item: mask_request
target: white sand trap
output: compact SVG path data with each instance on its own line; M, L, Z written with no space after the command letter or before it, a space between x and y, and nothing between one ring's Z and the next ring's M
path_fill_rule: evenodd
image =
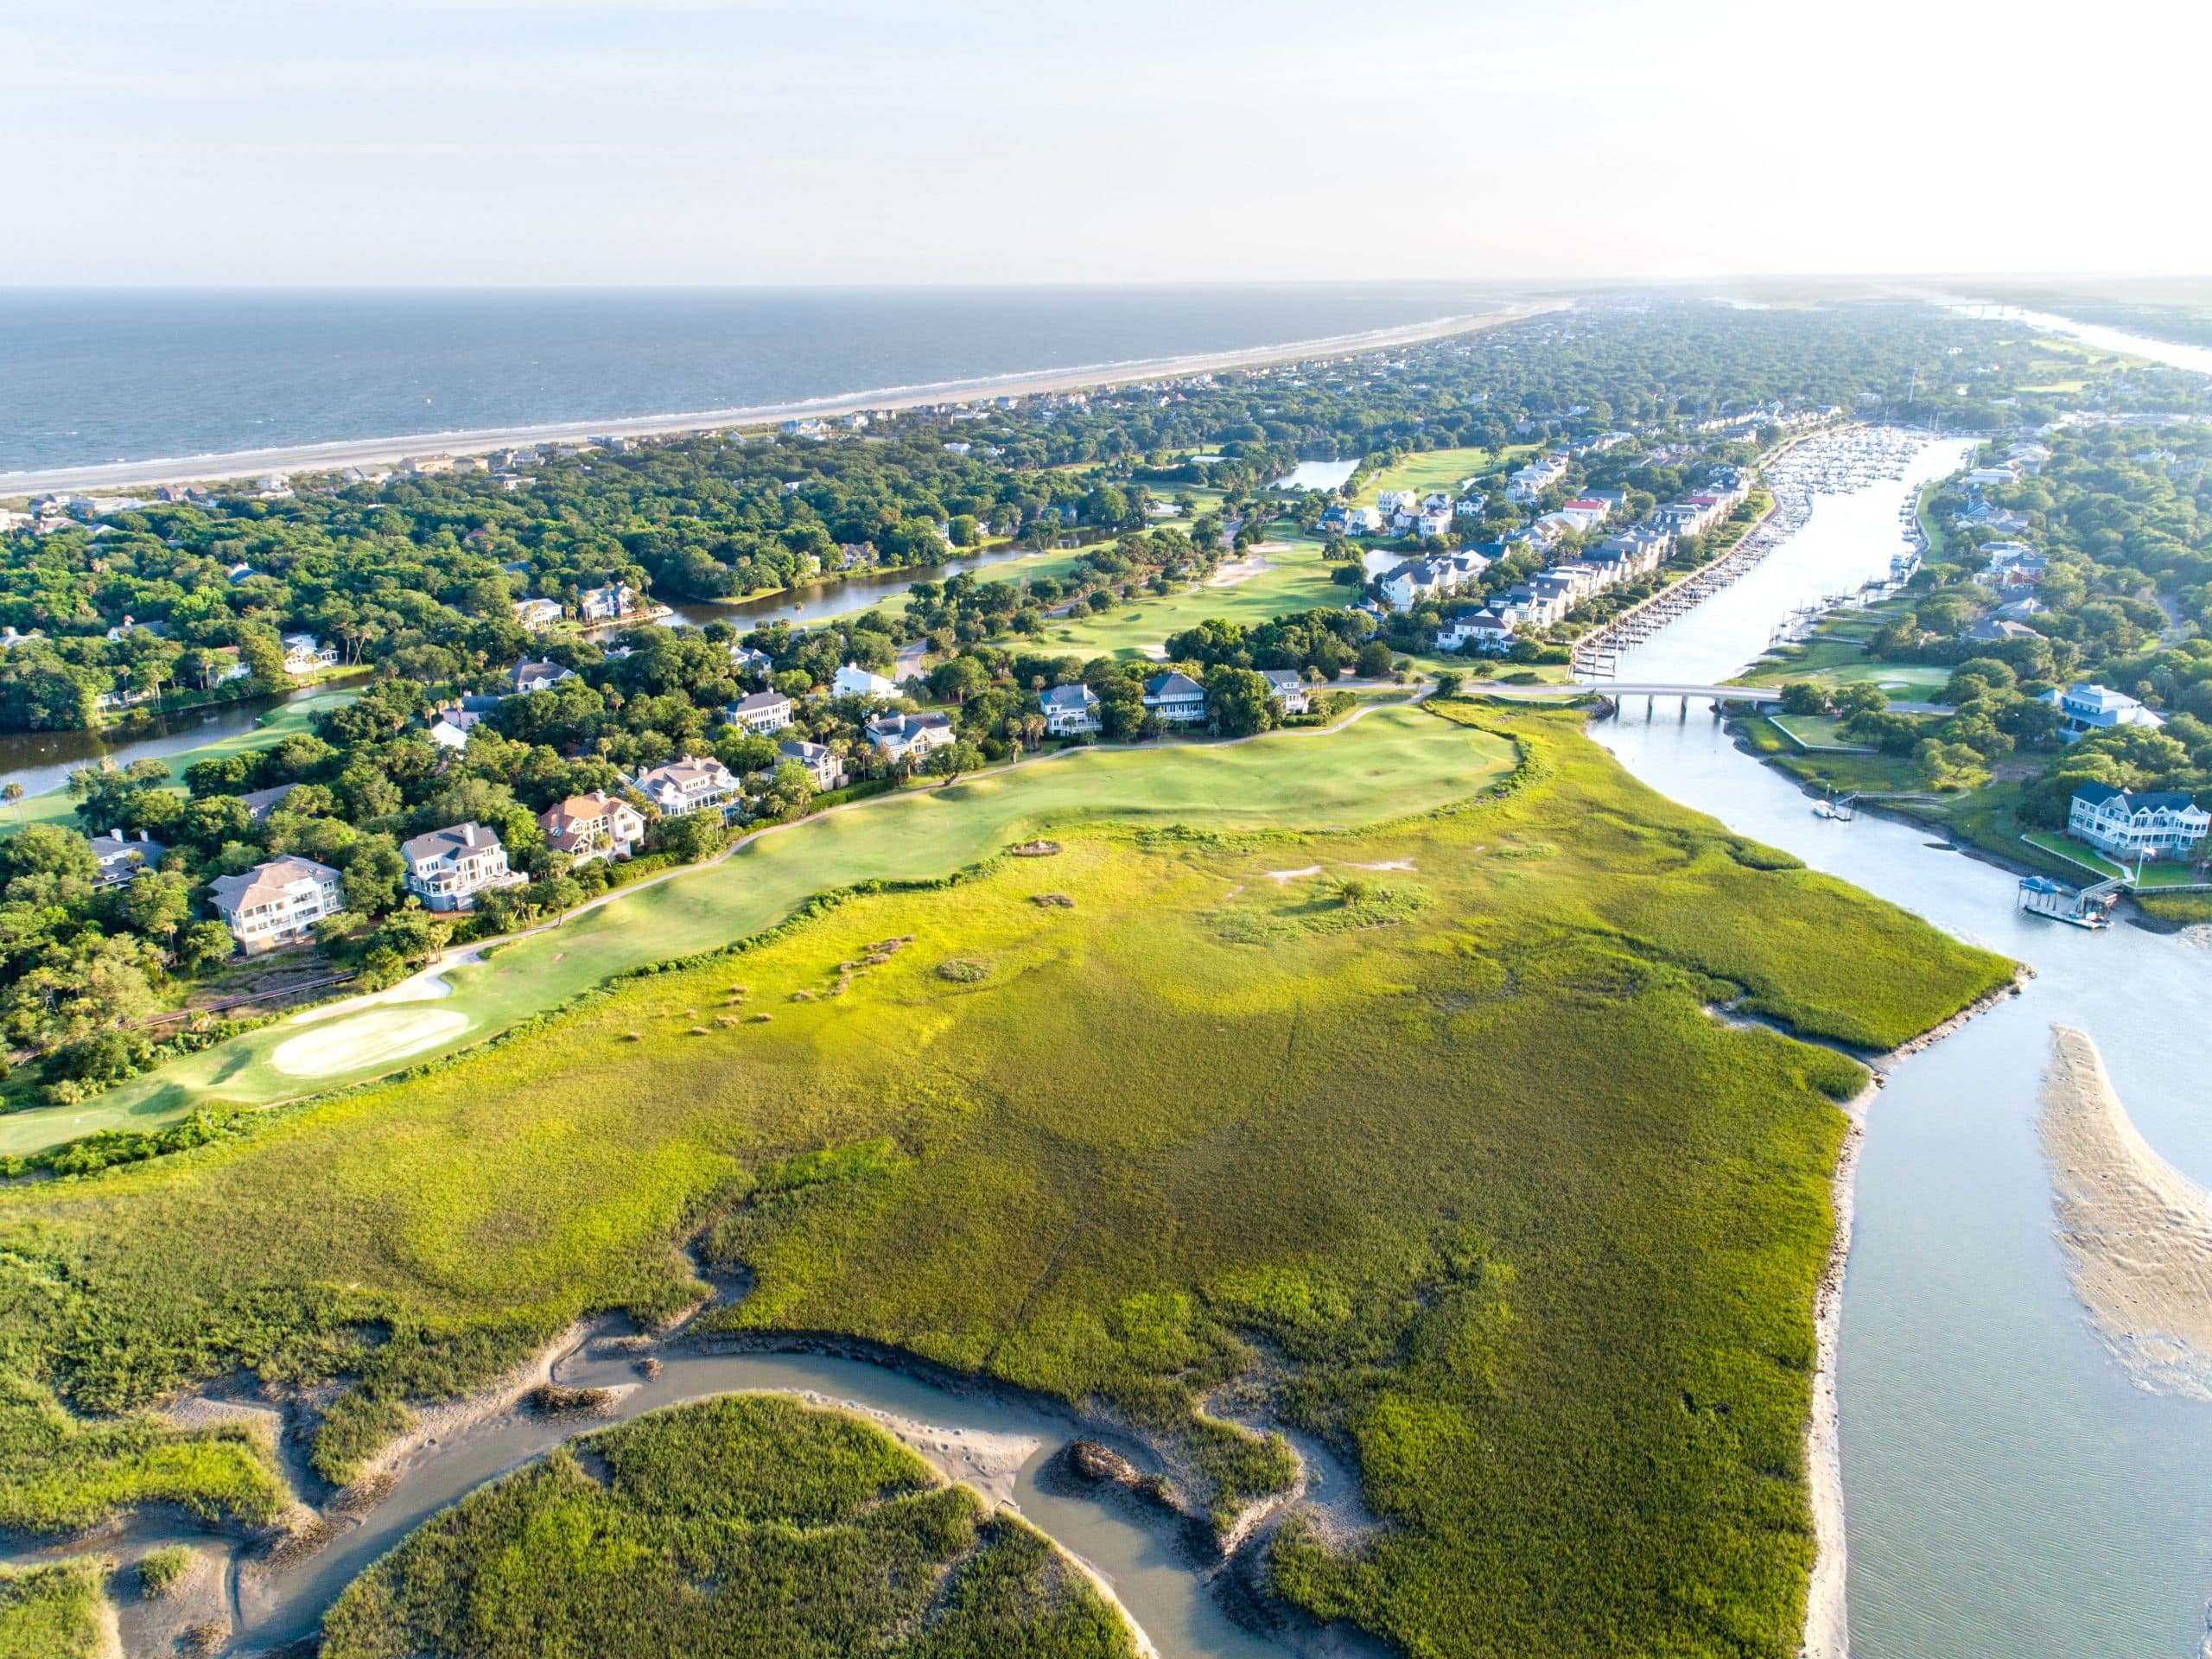
M467 1030L470 1023L467 1015L450 1009L397 1007L365 1012L351 1018L315 1027L279 1044L270 1055L270 1064L280 1072L296 1077L321 1077L392 1062L436 1046Z
M444 976L453 969L481 962L481 950L471 948L445 954L407 978L383 990L345 998L302 1012L294 1017L293 1023L302 1025L345 1017L371 1007L440 999L450 995L454 987Z
M1351 868L1379 872L1396 871L1401 872L1414 872L1416 867L1412 861L1402 859L1353 863Z
M1263 557L1248 557L1221 565L1206 581L1206 586L1216 588L1224 588L1239 584L1261 574L1271 567L1270 561Z
M1264 872L1266 876L1281 885L1286 884L1291 880L1306 878L1320 874L1322 867L1318 864L1300 868Z
M2053 1027L2051 1062L2044 1075L2040 1130L2050 1168L2059 1238L2068 1254L2074 1287L2103 1344L2140 1387L2212 1400L2212 1198L2158 1154L2138 1134L2108 1080L2094 1043L2079 1030Z

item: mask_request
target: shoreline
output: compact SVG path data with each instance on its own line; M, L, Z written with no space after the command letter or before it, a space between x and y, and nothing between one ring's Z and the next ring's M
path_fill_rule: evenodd
M712 410L374 436L188 455L0 471L0 499L35 494L213 481L275 471L308 474L393 461L420 452L465 455L526 444L621 437L674 435L804 417L827 417L988 396L1020 396L1107 388L1149 379L1274 365L1312 357L1359 354L1485 330L1568 307L1571 300L1510 302L1490 310L1332 336L1206 353L994 374L914 385L852 391L779 403Z

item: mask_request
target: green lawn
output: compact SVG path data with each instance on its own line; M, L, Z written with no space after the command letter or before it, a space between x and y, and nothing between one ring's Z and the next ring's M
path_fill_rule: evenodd
M864 1422L770 1397L737 1396L659 1412L600 1433L472 1496L427 1522L347 1589L326 1618L326 1659L404 1659L404 1656L467 1653L473 1659L542 1659L550 1655L609 1659L842 1659L861 1653L892 1659L1127 1659L1135 1649L1126 1624L1086 1579L1017 1516L991 1515L972 1491L946 1485L915 1455Z
M1038 644L1048 650L1088 658L1098 656L1132 658L1155 654L1167 637L1213 617L1253 625L1285 614L1313 608L1340 609L1357 597L1357 592L1331 580L1335 567L1321 559L1319 543L1299 536L1281 550L1264 554L1270 568L1230 585L1197 584L1161 597L1146 594L1101 613L1081 610L1068 617L1049 619Z
M322 712L353 700L360 695L358 691L342 690L318 694L278 705L264 715L257 727L162 758L175 787L181 791L186 768L198 761L272 747L290 734L312 731L314 719ZM10 810L0 810L0 832L32 823L57 823L79 829L74 816L75 802L64 787L29 797Z
M1770 715L1770 723L1803 749L1840 751L1858 753L1874 753L1869 747L1853 743L1841 734L1841 721L1833 716L1796 716Z
M1355 504L1372 505L1384 490L1413 490L1423 494L1436 491L1455 493L1465 480L1503 465L1509 467L1535 453L1538 447L1532 443L1509 446L1494 451L1482 447L1452 448L1420 452L1371 478L1358 493Z
M1580 714L1465 707L1381 714L1336 736L1084 758L1056 818L1016 774L897 802L892 823L849 813L753 867L822 877L853 867L925 874L1048 825L1060 854L1004 861L959 885L856 896L737 951L643 977L448 1067L269 1116L248 1136L148 1165L0 1191L0 1483L17 1523L74 1522L159 1494L253 1511L251 1447L89 1413L127 1411L244 1365L291 1382L351 1381L313 1442L318 1466L338 1476L405 1422L408 1404L481 1382L595 1309L659 1320L698 1296L683 1240L751 1274L725 1323L859 1337L1069 1400L1095 1399L1183 1448L1192 1500L1218 1516L1284 1478L1268 1445L1199 1414L1199 1402L1267 1351L1274 1409L1351 1449L1382 1530L1343 1553L1295 1530L1277 1551L1272 1580L1291 1600L1439 1659L1620 1653L1794 1655L1813 1547L1803 1474L1815 1289L1832 1236L1828 1180L1861 1068L1829 1050L1710 1017L1729 1001L1816 1037L1890 1047L2005 980L2010 966L1658 797L1583 735ZM697 903L751 885L743 860L660 912L662 955ZM607 1534L563 1526L510 1559L518 1597L547 1554ZM710 939L788 906L726 898ZM1510 741L1522 756L1511 784L1472 801Z
M1508 764L1505 746L1411 709L1382 709L1334 733L1283 733L1241 745L1173 741L1141 747L1073 749L1021 767L976 775L950 787L915 787L763 836L721 863L639 891L450 973L453 995L435 1003L373 1008L340 1019L363 1045L359 1062L304 1073L280 1070L270 1058L288 1040L340 1028L330 1018L268 1027L177 1061L83 1103L0 1116L0 1152L26 1152L107 1128L157 1127L213 1097L261 1105L368 1078L479 1042L627 969L726 944L779 921L814 893L862 882L941 876L1033 835L1089 822L1167 823L1198 818L1228 828L1342 826L1438 804L1498 774ZM437 1041L405 1047L434 1021L454 1026Z

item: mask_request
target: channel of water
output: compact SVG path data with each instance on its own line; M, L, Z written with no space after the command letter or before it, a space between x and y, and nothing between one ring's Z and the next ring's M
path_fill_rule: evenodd
M2014 874L1950 849L1941 832L1865 816L1847 823L1820 819L1794 783L1738 750L1707 711L1630 702L1622 717L1592 728L1632 772L1665 794L2036 970L2028 990L1903 1064L1872 1104L1857 1179L1854 1243L1844 1293L1839 1377L1853 1650L1861 1659L2044 1659L2197 1655L2212 1586L2212 1405L2137 1389L2091 1336L2065 1279L2034 1122L2050 1024L2069 1023L2091 1033L2137 1126L2159 1152L2197 1181L2212 1184L2212 950L2132 927L2088 933L2018 914ZM1711 683L1752 661L1773 622L1797 606L1882 574L1901 544L1897 510L1908 486L1891 483L1820 501L1808 526L1753 574L1626 658L1622 677ZM1911 481L1953 470L1963 449L1950 443L1924 450Z

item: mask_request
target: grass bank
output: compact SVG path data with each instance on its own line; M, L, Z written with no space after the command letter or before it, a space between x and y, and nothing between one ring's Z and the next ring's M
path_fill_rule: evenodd
M63 1409L119 1413L243 1364L283 1383L343 1380L314 1455L341 1477L425 1401L478 1385L595 1309L664 1319L702 1294L681 1243L750 1273L753 1289L721 1322L749 1331L836 1332L1119 1414L1174 1448L1188 1497L1218 1515L1281 1479L1279 1457L1203 1409L1231 1379L1255 1379L1274 1414L1352 1454L1382 1532L1348 1553L1294 1525L1276 1545L1275 1582L1291 1599L1430 1655L1616 1654L1624 1629L1655 1652L1794 1653L1813 1548L1804 1465L1815 1291L1832 1230L1828 1178L1862 1068L1827 1048L1713 1020L1707 1007L1734 1001L1811 1037L1878 1049L1903 1042L2008 978L2007 964L1651 793L1580 734L1579 714L1457 707L1392 741L1452 742L1462 771L1510 739L1524 757L1510 788L1441 810L1380 776L1338 833L1275 828L1315 819L1329 738L1273 801L1208 794L1132 824L1061 826L1058 856L1004 860L957 886L852 896L729 954L628 982L563 1017L423 1075L275 1116L251 1137L147 1166L0 1193L0 1490L39 1491L49 1519L80 1518L137 1499L142 1465L40 1437Z
M0 1117L0 1152L29 1152L105 1129L159 1128L214 1097L260 1106L373 1078L483 1041L629 969L728 944L779 921L813 893L868 882L940 877L1030 836L1093 823L1160 824L1200 821L1227 830L1351 826L1444 803L1504 773L1510 747L1488 734L1454 728L1411 708L1376 709L1334 732L1285 732L1244 743L1169 742L1141 747L1077 749L964 779L950 787L918 786L760 836L725 861L640 891L448 970L435 1027L424 1025L425 1004L385 1006L275 1024L180 1060L77 1106L40 1109ZM311 1033L316 1040L279 1055L284 1045Z
M0 1659L99 1659L113 1650L109 1635L100 1564L89 1560L74 1560L19 1571L0 1569Z
M730 1659L770 1653L792 1659L842 1659L858 1652L899 1659L1126 1659L1136 1651L1125 1623L1076 1567L1016 1517L991 1514L971 1491L944 1484L914 1454L856 1420L772 1399L737 1396L671 1409L588 1437L470 1497L424 1525L347 1589L326 1618L326 1659L389 1659L466 1652L474 1659L537 1659L570 1653L601 1659Z

